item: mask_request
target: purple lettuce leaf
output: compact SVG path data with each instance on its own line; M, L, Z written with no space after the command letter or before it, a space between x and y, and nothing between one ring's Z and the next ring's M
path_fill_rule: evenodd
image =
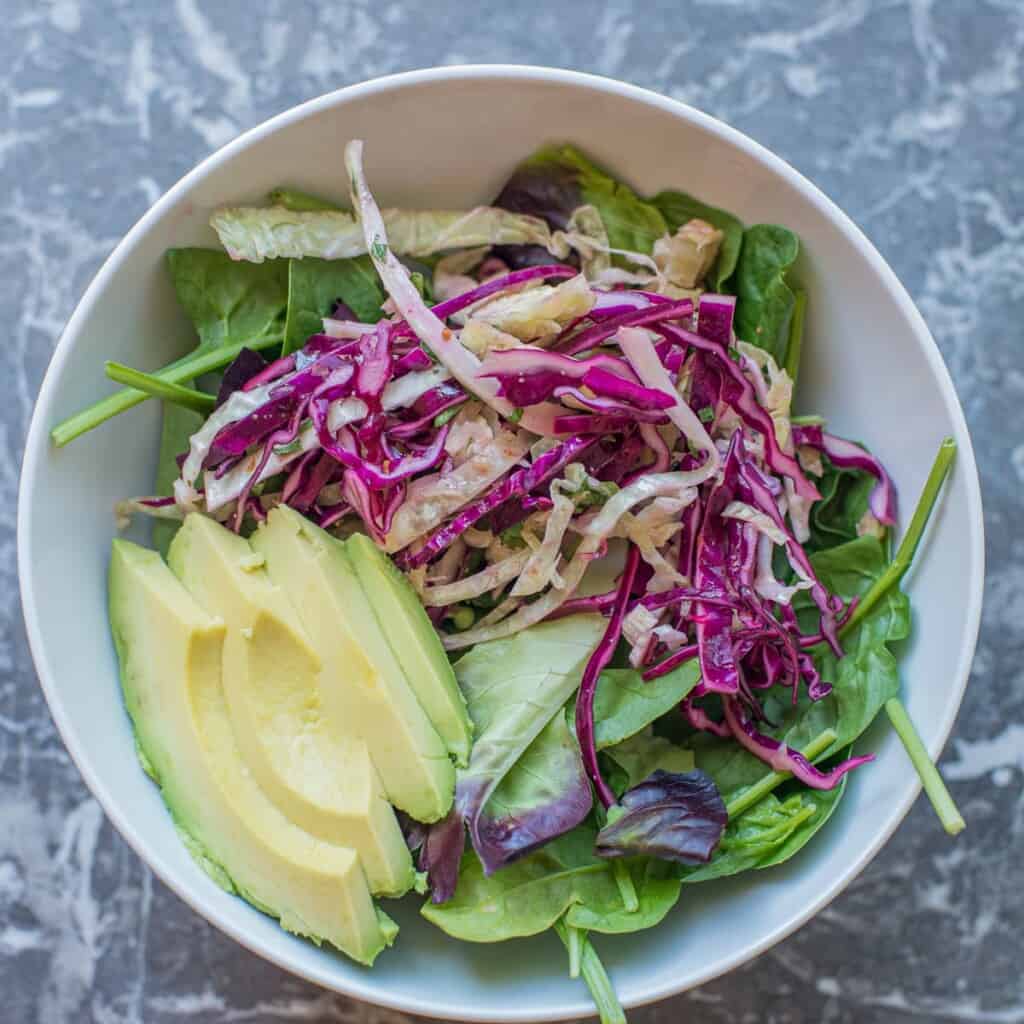
M461 814L453 807L446 817L428 826L420 826L423 832L415 837L419 840L418 868L427 874L432 903L439 904L446 902L453 896L457 886L459 869L465 845L465 830Z
M457 773L456 805L468 826L471 840L487 875L571 827L588 814L590 806L589 787L579 785L578 752L570 759L565 733L551 720L564 719L563 707L578 687L583 667L604 632L604 620L598 615L581 615L538 625L508 638L478 644L454 664L455 672L473 723L476 737L468 766ZM553 756L559 770L537 769L537 755ZM546 733L525 767L515 771L539 736Z
M701 771L676 774L657 769L648 778L625 793L618 804L610 810L607 824L597 834L595 853L605 858L644 855L692 866L707 863L719 842L728 820L726 808L718 789L710 777Z
M248 381L266 368L267 363L263 356L253 350L243 347L235 358L225 370L221 381L216 400L217 407L223 404L231 394L243 387Z
M486 864L502 866L530 853L557 836L569 831L585 819L592 806L592 796L579 748L562 713L557 713L545 727L499 784L479 815L476 832L477 851Z

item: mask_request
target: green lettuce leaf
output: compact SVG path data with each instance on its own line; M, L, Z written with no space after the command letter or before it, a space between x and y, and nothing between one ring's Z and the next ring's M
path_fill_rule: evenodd
M356 257L367 253L361 226L350 212L338 210L296 210L281 206L265 207L227 207L214 212L210 222L225 249L233 259L256 263L283 257L294 258L315 257L332 260ZM450 249L507 244L537 244L547 247L551 245L551 231L540 219L492 207L478 207L468 211L413 211L390 209L382 211L390 247L395 254L422 257Z
M568 757L567 740L559 725L553 726L540 745L542 750L560 749L561 787L551 788L533 757L515 777L509 775L556 716L564 722L563 708L578 687L584 665L604 632L604 619L597 615L578 615L554 622L541 624L504 639L479 644L455 663L454 670L474 727L475 738L468 766L457 773L456 804L466 821L474 848L488 870L492 872L525 850L575 826L587 815L592 798L580 761ZM508 780L496 808L487 807L504 780ZM526 818L525 827L519 828L520 818ZM501 813L514 808L512 816Z

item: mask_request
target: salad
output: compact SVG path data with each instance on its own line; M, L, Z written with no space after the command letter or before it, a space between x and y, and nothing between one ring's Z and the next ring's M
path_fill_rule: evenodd
M173 285L200 338L192 353L153 374L109 362L106 373L125 388L55 427L61 445L150 397L165 403L155 492L119 502L119 517L153 516L156 554L115 541L110 614L128 703L144 757L195 856L217 880L298 931L369 962L397 930L366 896L421 891L424 917L457 940L490 943L555 930L568 951L569 974L587 982L603 1022L624 1020L591 938L657 926L688 886L789 860L824 827L870 754L857 742L884 706L949 833L965 827L902 706L895 646L910 632L910 602L900 588L955 452L947 438L898 546L896 489L880 458L831 431L824 416L794 415L807 298L792 278L800 241L784 226L751 225L677 190L642 198L569 145L547 146L518 166L492 205L459 211L380 209L364 175L362 142L345 147L352 208L282 187L262 206L219 209L210 220L223 249L174 249L166 257ZM188 733L220 722L150 725L153 714L174 718L182 688L203 692L227 722L210 776L177 782ZM229 839L203 801L229 775L254 811ZM316 921L307 875L316 871L344 880L344 922ZM334 789L342 775L384 798L384 818ZM318 868L309 867L310 837L332 850ZM354 696L360 671L384 697Z

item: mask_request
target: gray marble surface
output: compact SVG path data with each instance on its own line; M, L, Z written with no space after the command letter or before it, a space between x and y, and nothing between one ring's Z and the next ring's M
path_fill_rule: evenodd
M969 693L943 764L971 827L957 843L948 842L920 802L880 857L836 903L784 944L724 980L631 1016L642 1024L689 1020L791 1024L898 1024L907 1020L1024 1023L1024 847L1024 536L1019 527L1024 486L1024 197L1023 6L1019 0L876 2L562 0L559 4L274 0L4 0L0 53L0 318L7 328L0 354L0 614L0 1021L121 1024L231 1021L395 1024L406 1019L323 993L264 964L209 927L152 877L106 822L58 740L35 680L18 607L14 561L14 516L20 451L37 388L60 331L92 275L119 238L163 191L205 155L243 130L303 99L374 75L433 64L510 61L572 67L623 78L683 99L729 121L790 160L845 208L877 244L918 301L950 365L973 432L985 490L989 574L982 634Z

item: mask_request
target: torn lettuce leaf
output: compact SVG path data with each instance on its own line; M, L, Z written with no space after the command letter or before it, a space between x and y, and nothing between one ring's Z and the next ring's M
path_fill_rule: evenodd
M366 245L361 226L352 214L342 210L292 210L282 206L266 207L228 207L217 210L209 221L232 259L256 263L283 257L299 259L309 256L330 260L351 258L366 254ZM493 207L478 207L467 211L415 211L392 209L382 211L390 247L395 254L422 257L452 249L508 244L537 244L549 248L552 244L551 232L543 220Z
M675 773L657 769L622 795L618 803L609 809L607 822L595 839L595 852L602 857L648 856L692 866L708 863L720 840L728 820L725 805L717 788L709 775L699 771Z
M605 621L599 615L578 615L533 627L508 638L478 644L455 663L455 673L474 726L475 739L468 766L457 773L456 804L467 823L472 844L489 874L529 847L561 833L584 817L589 809L589 788L585 806L571 770L561 781L563 786L553 788L544 780L533 780L528 775L510 780L502 796L505 808L521 814L527 805L532 811L529 837L518 836L515 819L504 820L500 802L495 814L487 811L487 804L530 747L556 715L564 719L563 707L578 687L584 665L603 634ZM541 744L564 748L565 736L555 726ZM570 768L570 758L559 758L563 767ZM565 825L576 814L577 821Z

